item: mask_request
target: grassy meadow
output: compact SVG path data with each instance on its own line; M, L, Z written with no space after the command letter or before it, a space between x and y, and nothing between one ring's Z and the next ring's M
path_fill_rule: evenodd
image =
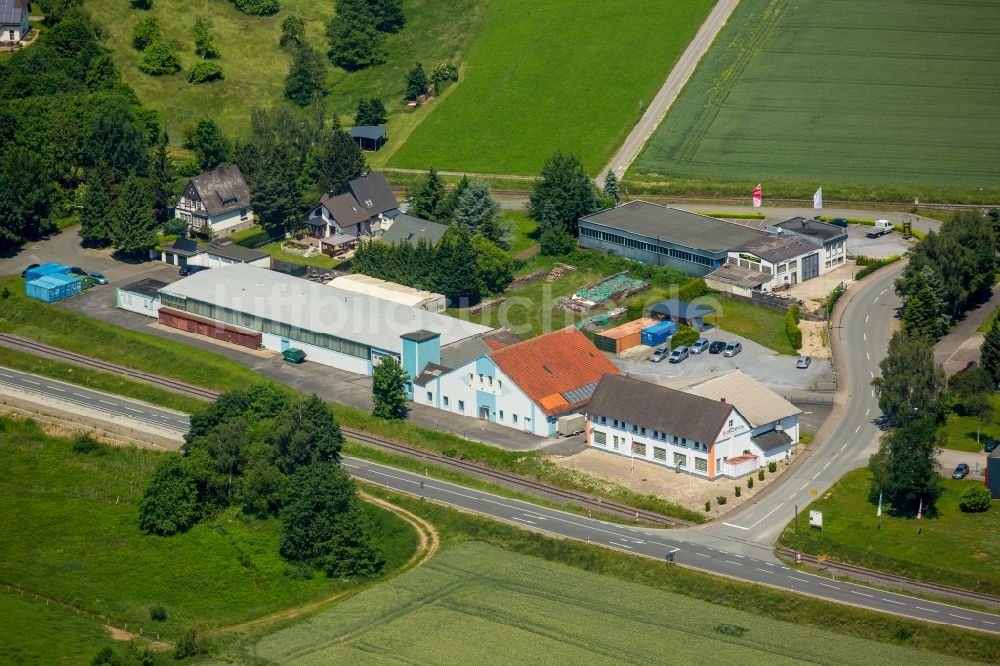
M334 1L280 0L281 11L269 17L244 15L226 0L157 0L150 11L131 10L114 0L87 0L86 7L106 31L106 44L111 50L126 82L134 87L143 103L157 110L174 143L180 142L183 128L203 118L213 118L229 135L245 137L249 129L249 112L253 106L269 106L284 99L284 82L291 56L278 47L282 21L289 16L301 17L306 23L306 41L321 54L327 53L326 26L335 13ZM390 139L405 136L406 128L414 123L415 115L404 113L403 95L405 74L417 59L430 69L439 60L458 59L471 35L476 34L486 3L471 0L457 0L448 3L431 0L407 0L404 9L408 24L400 33L387 37L388 61L382 65L350 74L328 63L326 108L350 127L359 98L381 96L393 118L389 124ZM138 70L141 53L130 45L134 23L147 14L158 18L164 38L177 45L183 70L174 75L151 77ZM199 85L188 84L184 74L199 58L194 51L192 28L195 17L209 18L214 24L213 34L221 55L217 62L223 67L225 80Z
M973 203L1000 199L996 176L1000 143L991 139L1000 121L1000 41L996 30L997 8L995 0L946 0L934 3L800 0L743 0L628 174L630 191L642 186L666 194L699 191L749 195L759 181L765 196L808 196L821 184L827 199L911 200L963 200Z
M832 559L923 580L976 590L995 595L1000 594L1000 506L998 502L986 513L964 513L957 507L961 494L977 481L943 479L944 492L937 503L938 516L922 518L918 535L916 519L895 517L888 506L883 506L882 527L878 529L876 506L867 501L871 475L866 468L849 473L828 491L828 496L821 497L803 510L799 517L800 536L796 538L794 524L787 526L779 539L782 545L816 555L827 555ZM810 509L823 511L824 527L820 530L808 528L808 513Z
M1000 394L994 393L990 399L994 412L994 417L986 419L981 423L977 417L963 415L957 411L952 411L947 414L944 422L939 429L939 433L943 439L941 446L944 448L972 453L981 453L988 438L1000 439L1000 425L995 418L1000 415ZM979 437L977 442L977 430Z
M33 422L0 418L0 523L0 581L55 599L98 617L107 615L117 627L127 623L131 631L160 632L169 637L188 625L206 629L243 621L353 588L354 583L317 576L307 579L285 575L289 565L277 554L281 528L277 519L259 520L232 508L171 538L143 535L138 530L138 505L153 469L164 454L141 449L100 447L88 453L76 452L70 439L45 435ZM417 536L411 526L382 508L365 505L377 525L388 572L406 562L417 546ZM168 615L164 622L151 622L149 607L163 605ZM0 646L8 641L2 635L13 629L6 621L0 624Z
M574 664L645 663L666 659L672 663L696 663L710 655L713 663L797 664L804 661L827 664L856 664L858 654L865 654L865 664L934 664L959 663L958 659L836 634L821 629L784 622L515 553L481 543L467 542L449 547L424 566L360 594L297 625L263 638L253 649L253 656L267 663L297 664L394 662L448 664L489 663L570 663Z
M509 0L488 3L479 33L463 58L464 69L458 85L415 129L389 160L388 166L506 174L538 174L545 159L556 149L578 153L589 173L596 174L614 154L657 91L715 3L708 0L668 3L653 3L635 0L608 3L595 0L550 0L542 4L531 0Z
M705 322L717 325L720 329L746 338L782 354L794 355L798 353L792 348L784 329L784 313L719 294L713 294L708 298L709 302L714 301L717 308L716 314L705 317Z
M110 641L107 631L97 622L64 607L33 599L33 595L27 593L22 597L15 591L0 587L0 654L0 663L10 664L67 665L88 664L95 654Z

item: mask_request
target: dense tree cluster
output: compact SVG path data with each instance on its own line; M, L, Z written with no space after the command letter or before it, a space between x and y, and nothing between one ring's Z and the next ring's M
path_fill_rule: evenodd
M147 534L172 535L228 507L240 507L244 512L261 518L276 515L282 520L281 554L290 560L316 567L331 576L344 577L375 574L383 561L372 539L372 524L359 503L353 483L339 465L342 434L328 406L316 396L292 398L276 385L263 384L222 395L216 402L191 417L191 428L185 439L182 457L169 457L158 466L140 504L139 527Z
M402 0L336 0L336 15L327 26L327 34L329 45L328 56L333 63L346 70L353 71L383 63L386 57L385 46L385 34L400 31L406 22L402 9Z
M279 11L280 7L278 0L233 0L235 7L240 11L248 15L259 16L269 16L275 14Z
M314 98L323 96L327 93L324 84L325 76L325 68L321 57L308 44L302 43L296 47L292 53L292 59L285 81L285 95L289 100L302 107L307 106Z
M357 111L355 117L355 125L368 125L375 126L383 124L387 121L387 112L384 104L381 98L374 97L367 99L363 99L359 101Z
M79 209L88 224L80 233L100 246L112 243L112 221L125 219L111 212L129 177L137 177L128 189L130 200L143 208L126 217L131 220L146 220L148 198L135 195L139 189L156 194L166 185L156 180L170 169L151 169L150 153L160 144L163 134L154 112L141 106L133 90L123 84L108 51L99 44L94 23L79 8L61 6L46 18L49 26L30 49L18 50L0 65L0 249L12 249L53 229L51 219L75 214ZM135 235L120 228L117 238L131 240L145 235L141 228ZM152 200L157 207L162 203L157 195Z

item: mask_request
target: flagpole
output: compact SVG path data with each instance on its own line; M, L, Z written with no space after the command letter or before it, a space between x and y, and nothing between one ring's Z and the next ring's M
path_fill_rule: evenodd
M882 491L880 490L879 502L877 510L878 524L878 529L881 529L882 523Z

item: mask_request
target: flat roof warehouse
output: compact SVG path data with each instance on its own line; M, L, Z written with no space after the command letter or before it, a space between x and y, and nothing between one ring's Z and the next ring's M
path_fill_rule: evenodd
M489 332L491 328L443 315L305 280L246 264L234 264L196 273L161 289L161 299L164 305L246 328L264 330L263 319L317 333L328 335L395 353L401 353L400 335L425 328L440 333L442 346Z

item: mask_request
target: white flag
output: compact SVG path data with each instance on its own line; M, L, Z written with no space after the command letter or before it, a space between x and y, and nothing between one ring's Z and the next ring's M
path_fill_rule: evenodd
M878 504L877 513L877 517L881 517L882 509L882 493L880 490L880 494Z
M814 193L813 202L814 209L822 209L822 189L821 187Z

